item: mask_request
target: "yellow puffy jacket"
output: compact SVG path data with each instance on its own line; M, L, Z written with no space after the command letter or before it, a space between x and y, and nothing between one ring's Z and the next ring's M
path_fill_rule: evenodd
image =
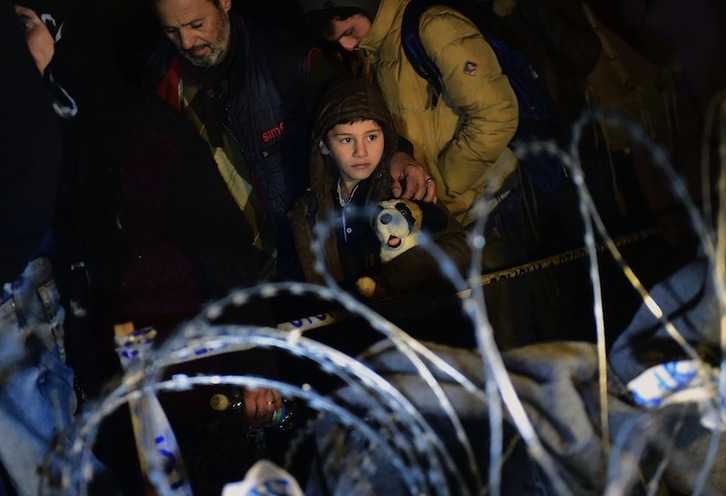
M359 44L369 78L376 81L392 114L397 131L414 144L414 157L425 162L436 181L438 196L462 225L467 225L474 220L473 204L481 194L499 192L505 178L517 170L517 160L507 146L518 125L518 109L516 97L491 48L474 24L457 12L441 5L432 7L423 14L420 21L420 34L423 46L440 70L444 84L443 94L433 109L429 103L428 83L418 75L403 51L401 43L401 25L403 12L408 0L382 0L370 30Z

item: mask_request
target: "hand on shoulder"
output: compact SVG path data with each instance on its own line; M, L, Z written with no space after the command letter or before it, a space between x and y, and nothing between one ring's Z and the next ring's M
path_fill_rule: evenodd
M392 192L395 198L400 198L418 200L432 203L436 203L437 199L435 182L428 172L426 168L413 157L407 153L399 151L392 156L390 163L390 170L392 178ZM402 188L405 183L405 190Z

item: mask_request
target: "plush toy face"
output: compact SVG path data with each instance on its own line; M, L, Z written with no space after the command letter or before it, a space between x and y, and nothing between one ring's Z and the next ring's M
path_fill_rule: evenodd
M444 213L434 205L406 200L386 200L379 203L381 210L377 215L373 226L377 236L381 243L381 262L389 262L404 252L419 244L419 238L422 227L435 226L432 230L439 230L442 217L444 227L446 223L446 218Z
M386 263L419 244L422 229L432 232L443 230L448 225L448 217L445 211L433 204L416 201L396 199L379 202L380 211L375 219L373 227L380 242L380 257L382 262ZM356 287L360 294L368 298L379 298L385 296L381 294L375 295L381 286L375 279L366 276L359 278L356 282Z

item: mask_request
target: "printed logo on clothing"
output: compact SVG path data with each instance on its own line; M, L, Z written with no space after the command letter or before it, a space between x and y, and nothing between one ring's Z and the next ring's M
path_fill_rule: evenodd
M285 123L281 121L278 125L262 133L262 138L264 142L268 142L273 139L281 136L285 128Z
M464 67L464 74L471 76L475 76L478 70L478 64L475 63L470 61L467 61Z

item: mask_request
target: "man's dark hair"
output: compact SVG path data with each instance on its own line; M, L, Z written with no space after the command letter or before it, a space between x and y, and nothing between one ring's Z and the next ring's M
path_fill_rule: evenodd
M344 20L359 14L365 16L372 22L373 20L366 11L358 7L325 7L327 8L309 11L303 14L301 19L306 29L311 36L315 38L325 37L333 34L334 31L332 22L335 20Z

